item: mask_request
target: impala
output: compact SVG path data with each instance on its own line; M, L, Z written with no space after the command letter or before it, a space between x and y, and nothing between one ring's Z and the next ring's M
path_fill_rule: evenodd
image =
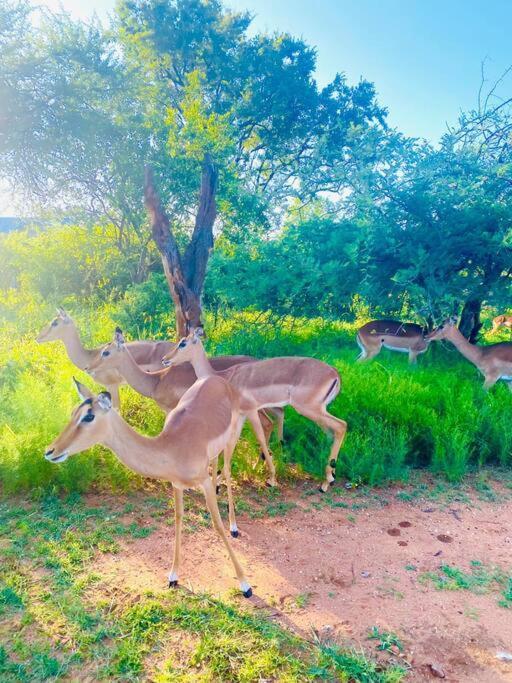
M377 320L366 323L358 331L356 339L361 351L358 361L367 360L376 357L383 347L395 351L408 353L410 363L415 363L418 355L425 352L428 347L429 341L420 325L392 320Z
M165 355L161 362L166 366L178 366L187 362L191 362L198 379L219 375L227 380L240 393L240 412L253 421L259 410L272 407L283 407L289 404L298 412L333 433L334 439L321 489L324 493L334 481L337 457L345 436L347 426L346 422L329 414L326 407L339 393L341 382L339 374L336 369L316 359L304 357L276 357L235 366L221 372L216 372L206 355L200 338L202 334L201 328L197 328L188 337L181 339L177 346ZM271 466L273 480L275 481L275 469L269 453L264 453Z
M512 315L501 315L494 318L492 322L492 328L491 333L495 333L500 327L507 327L512 333Z
M64 309L58 308L58 315L52 320L50 324L44 327L35 340L40 343L56 340L63 341L69 358L80 370L85 370L97 355L99 349L87 349L82 345L78 331L74 322ZM156 342L152 341L134 341L129 344L130 351L135 359L146 370L158 370L161 366L161 355L174 347L173 343L165 341ZM112 402L115 408L119 408L120 403L119 392L119 387L124 381L121 375L114 369L105 370L96 374L96 380L107 388L112 397Z
M134 389L139 393L154 400L166 413L175 408L183 394L196 380L196 375L192 367L188 363L172 370L162 368L161 357L158 372L145 372L137 363L130 350L130 344L125 343L124 337L120 328L116 328L113 341L104 346L86 368L87 372L96 380L102 372L116 371ZM261 446L269 472L271 485L275 485L275 476L272 480L272 462L268 444L274 424L262 410L259 414L251 415L250 421ZM252 362L253 358L246 356L223 356L212 359L214 370L222 371L236 364ZM283 428L284 414L281 408L269 410L277 419L279 440L283 439Z
M489 389L500 379L506 381L510 390L512 391L512 343L506 342L483 346L471 344L456 327L456 318L450 318L428 335L429 341L447 339L457 348L459 352L477 367L484 376L484 388Z
M208 473L209 465L223 450L229 454L234 448L243 422L239 410L239 396L228 382L218 377L210 377L196 382L184 393L175 409L168 414L162 431L157 437L146 437L135 431L112 407L111 395L106 391L95 396L86 386L74 380L82 401L73 411L69 423L45 452L45 458L52 463L62 463L70 456L100 443L112 450L127 467L144 476L172 482L175 506L175 542L173 563L169 578L169 587L178 585L183 514L183 490L190 488L200 488L203 492L214 527L228 551L244 596L251 597L252 590L232 549L221 520L214 488Z

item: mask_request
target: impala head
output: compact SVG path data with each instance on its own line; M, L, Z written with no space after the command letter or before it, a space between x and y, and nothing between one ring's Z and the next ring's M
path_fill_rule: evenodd
M94 445L101 442L109 427L109 417L112 412L112 403L110 393L102 392L96 396L84 385L73 378L76 387L82 402L73 410L70 420L59 436L47 447L44 457L50 462L55 463L64 462L69 456L88 449Z
M195 354L202 345L201 342L201 338L205 336L204 331L202 327L198 327L191 331L189 335L181 339L175 347L162 358L162 364L166 367L176 366L192 360Z
M425 339L429 341L445 339L450 337L453 330L456 326L457 322L457 317L451 316L446 320L439 326L426 336Z
M57 315L48 325L44 327L36 338L37 343L42 343L63 338L72 323L72 320L63 308L59 307L57 310Z
M113 341L107 344L102 347L86 369L89 374L94 377L95 371L101 368L117 368L122 360L126 351L124 335L119 327L116 327L114 335Z

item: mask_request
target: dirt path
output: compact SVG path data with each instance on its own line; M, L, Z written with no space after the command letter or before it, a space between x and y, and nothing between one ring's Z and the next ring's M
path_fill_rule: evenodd
M478 506L458 504L453 508L394 502L383 507L353 512L334 507L311 508L317 497L305 500L289 490L283 497L296 505L285 516L257 519L239 513L238 519L241 535L233 543L253 585L255 596L250 600L254 609L269 607L272 615L307 638L318 637L374 651L377 642L367 638L370 627L397 634L405 647L401 658L411 663L410 681L436 680L430 664L445 674L445 681L496 683L512 680L512 662L501 661L496 656L501 650L512 654L512 610L498 606L499 589L478 595L468 590L438 590L423 574L438 571L441 564L454 566L470 573L472 561L484 562L486 567L499 566L512 575L512 502L494 504L479 502ZM152 587L164 581L170 566L174 529L162 520L153 534L129 545L119 556L102 558L97 569L131 585ZM220 595L236 587L232 568L219 541L209 527L184 536L184 560L180 579L183 586Z

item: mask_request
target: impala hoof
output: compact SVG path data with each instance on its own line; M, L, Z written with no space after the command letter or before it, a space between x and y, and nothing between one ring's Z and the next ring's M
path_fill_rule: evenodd
M333 480L329 482L329 485L332 486L336 483L334 478Z
M252 589L250 586L247 590L243 591L243 595L245 598L249 598L252 597L253 593Z
M238 538L239 536L239 531L237 530L231 530L230 532L232 537L234 538Z
M263 452L261 452L260 455L260 459L263 461L267 460L266 459L265 453Z
M220 491L220 487L218 484L216 487L216 495L219 495Z
M169 583L169 588L176 588L178 585L178 580L170 580Z

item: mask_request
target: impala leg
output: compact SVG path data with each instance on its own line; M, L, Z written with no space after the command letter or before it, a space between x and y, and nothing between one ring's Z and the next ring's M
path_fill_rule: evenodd
M224 450L224 466L223 470L227 488L230 531L232 537L236 538L239 534L235 514L234 500L233 500L231 476L231 466L232 456L239 438L245 420L242 416L238 421L235 427L232 435Z
M499 377L500 376L495 374L491 374L489 375L485 375L485 380L483 386L484 390L488 390L498 381Z
M357 361L364 361L372 359L380 353L382 346L376 347L364 347L362 352L360 356L358 357Z
M331 447L328 463L325 469L325 480L320 487L321 491L326 492L330 485L334 483L335 479L337 459L347 431L347 425L346 421L335 417L327 412L324 408L318 411L307 406L295 405L291 404L299 413L315 422L317 424L330 430L333 434L333 443Z
M211 461L211 476L212 484L217 495L219 494L220 487L218 483L218 473L219 475L218 466L218 456Z
M210 479L206 479L202 484L202 488L205 496L206 504L210 513L214 527L224 544L228 552L236 573L243 595L248 598L252 596L252 589L246 578L242 568L231 546L227 535L222 523L217 503L215 492Z
M178 585L179 567L180 562L183 512L183 490L173 487L175 510L175 541L173 563L171 571L169 575L169 587L174 587Z
M282 443L284 440L284 412L283 408L276 407L266 409L273 415L276 420L277 434L278 440Z
M417 360L418 352L414 350L410 349L409 348L408 361L409 359L409 364L416 364Z
M269 448L271 435L274 428L274 423L270 418L265 410L259 410L258 413L259 420L261 424L263 431L265 443L267 444L267 448ZM265 459L265 454L262 449L261 455L262 459Z
M265 434L260 421L258 412L256 411L247 414L247 418L250 422L265 457L265 461L269 475L269 479L267 481L267 485L271 487L277 486L275 466L274 465L272 455L268 448L265 438Z

